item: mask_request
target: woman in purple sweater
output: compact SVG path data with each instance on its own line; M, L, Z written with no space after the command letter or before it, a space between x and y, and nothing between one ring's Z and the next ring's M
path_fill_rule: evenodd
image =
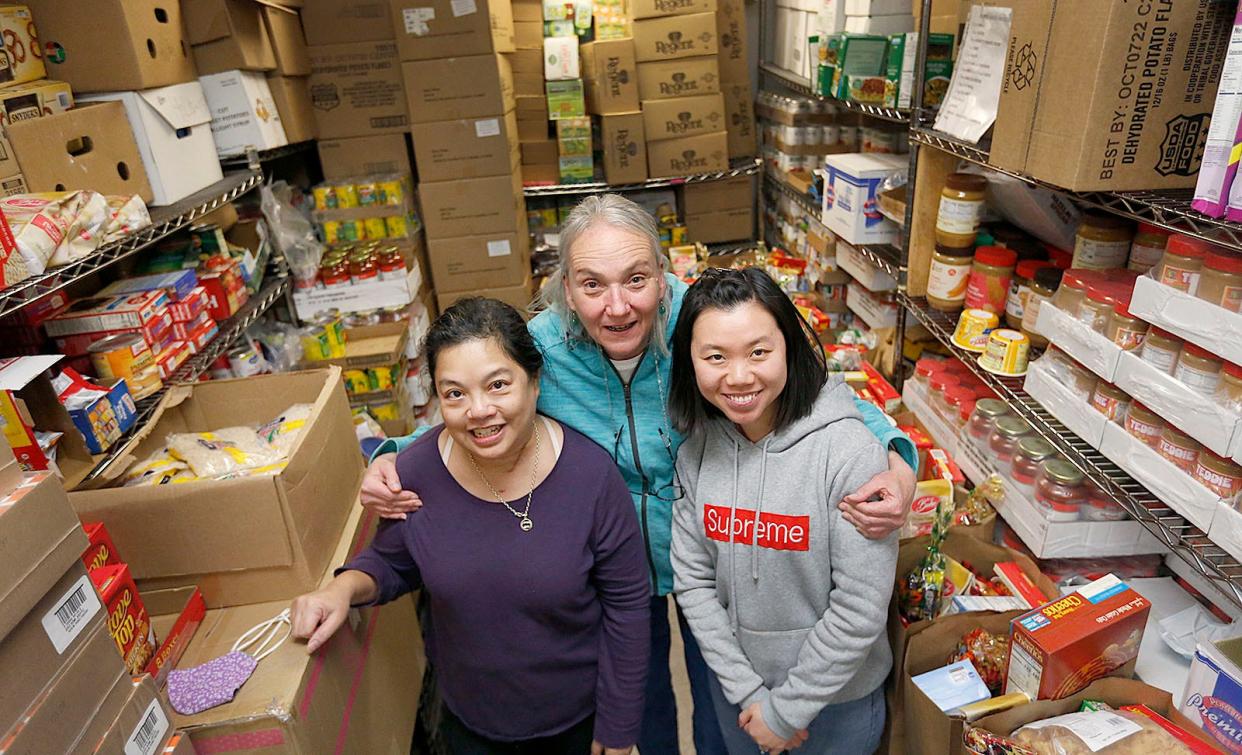
M439 734L455 755L502 753L623 755L631 750L639 733L649 649L649 584L641 535L626 484L608 454L580 433L536 413L542 358L516 309L495 300L470 298L451 306L432 324L425 346L445 422L401 452L395 463L403 485L427 503L404 520L385 520L370 547L343 567L324 589L296 598L291 608L294 636L308 638L308 651L315 652L341 626L351 605L383 603L422 587L430 599L425 643L447 707Z

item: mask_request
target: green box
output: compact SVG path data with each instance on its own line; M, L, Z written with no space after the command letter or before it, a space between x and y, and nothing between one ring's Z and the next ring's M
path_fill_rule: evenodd
M827 40L826 59L821 66L821 82L827 76L828 89L822 94L848 100L849 90L849 76L885 76L887 61L888 39L882 36L844 33L830 36ZM827 72L822 71L823 66L829 68Z
M586 108L583 83L581 79L565 81L551 81L545 82L545 88L548 104L549 119L554 121L569 118L586 118Z
M563 156L558 158L560 178L562 183L586 183L594 181L594 164L593 159L589 154L585 156Z
M918 33L893 34L890 38L886 72L885 105L904 109L912 107L913 98L912 94L915 64L917 59ZM951 34L930 34L924 69L924 106L938 106L942 102L952 75L953 65L953 52L955 37Z

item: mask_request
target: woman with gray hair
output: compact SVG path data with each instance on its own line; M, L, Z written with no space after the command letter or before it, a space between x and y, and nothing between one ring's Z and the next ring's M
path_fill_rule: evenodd
M653 593L650 662L639 751L645 755L678 753L677 719L669 666L670 630L668 620L674 579L670 558L673 503L685 495L673 467L682 436L673 429L667 414L671 335L687 285L668 272L654 219L644 208L618 195L586 197L569 215L561 230L561 263L542 291L547 308L527 325L544 359L538 410L588 436L611 454L630 490L643 532ZM890 468L841 502L843 517L869 538L883 538L901 526L914 492L917 457L913 443L869 403L857 400L866 425L889 451ZM361 503L388 518L403 518L423 503L402 488L393 463L394 455L418 435L387 440L376 452L362 486ZM694 743L699 755L726 753L710 694L709 670L682 615L678 613L693 701Z

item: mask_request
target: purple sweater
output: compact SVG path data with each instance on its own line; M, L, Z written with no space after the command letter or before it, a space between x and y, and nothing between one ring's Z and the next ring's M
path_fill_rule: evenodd
M620 473L604 450L579 433L565 426L563 450L550 475L535 489L530 510L533 530L522 532L516 517L498 503L473 497L456 482L441 459L437 443L442 427L428 433L398 455L396 465L404 488L418 493L425 505L405 520L384 523L370 546L342 568L363 571L378 582L380 604L424 586L429 596L429 619L425 628L427 654L435 667L444 703L472 730L494 740L516 741L560 733L595 712L595 739L610 748L634 745L639 733L649 649L649 583L643 545L634 506ZM509 504L520 512L525 506L525 496Z

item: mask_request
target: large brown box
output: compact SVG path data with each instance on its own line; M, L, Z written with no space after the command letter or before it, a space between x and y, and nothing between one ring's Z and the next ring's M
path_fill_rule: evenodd
M529 49L543 50L543 21L514 20L514 34L515 48L519 50Z
M726 119L723 95L717 94L695 96L642 102L645 133L647 142L721 132L725 131Z
M694 215L686 213L685 220L690 240L707 244L720 242L754 240L755 235L754 220L754 207L716 211Z
M520 142L521 163L523 167L530 165L541 165L558 166L558 143L554 140L545 140L541 141Z
M310 81L312 103L315 111L318 137L335 138L404 132L407 128L407 106L401 70L395 43L388 40L309 47L312 70Z
M524 227L517 231L441 239L429 239L428 251L434 288L438 294L473 291L488 288L500 288L520 284L530 277L530 263L528 235Z
M722 80L728 83L749 85L751 76L749 60L747 54L747 30L745 12L745 4L743 0L719 0L719 7L717 13L717 29L719 37L719 67Z
M91 735L82 744L94 747L94 753L163 753L165 745L170 743L174 732L171 724L172 712L149 676L144 676L133 681L128 697L123 706L104 731L97 736Z
M689 183L683 187L682 208L686 215L702 215L716 212L751 208L755 207L754 178L750 176L739 176L718 181Z
M634 46L632 37L592 42L581 46L582 68L588 112L595 115L610 115L635 112L640 108L637 65L634 55Z
M522 49L508 56L510 61L513 74L515 96L544 96L544 62L542 51Z
M264 21L276 59L276 69L279 74L286 76L308 76L311 72L310 59L299 15L296 11L281 6L263 5L262 9Z
M1195 187L1235 10L1210 0L1178 0L1161 5L1158 25L1149 5L1093 0L1053 0L1039 3L996 3L1013 8L1012 26L989 162L1074 191L1191 188Z
M407 89L409 116L411 124L501 115L515 109L512 71L507 56L495 54L405 62L402 67Z
M70 109L75 104L70 86L65 82L42 79L33 82L0 88L0 122L6 125L11 122L36 118ZM3 129L0 129L0 194L26 193L25 185L16 156ZM10 182L21 188L17 191L10 191Z
M312 46L374 41L390 41L394 39L392 16L388 0L304 0L300 13L307 44Z
M522 192L520 172L512 175L419 184L419 192L423 213L422 217L428 240L485 234L525 231L525 206Z
M624 114L600 116L600 138L603 155L603 164L605 179L610 184L640 183L648 178L647 153L643 117L642 113L635 112Z
M68 111L8 125L8 136L31 192L45 192L88 189L108 195L138 195L149 204L154 197L122 103L112 101L81 105Z
M340 139L320 139L317 146L325 179L344 178L363 175L384 174L411 174L411 164L404 134L390 134Z
M310 140L316 138L316 118L311 98L308 77L302 76L293 77L270 73L266 78L289 144Z
M546 97L542 95L535 97L528 97L520 96L515 98L515 110L517 119L519 138L522 142L531 141L542 141L550 138L550 122Z
M88 11L80 0L27 0L36 21L49 78L64 80L78 93L146 89L193 81L197 76L188 41L184 37L180 5L159 0L92 0Z
M263 424L295 402L312 404L312 413L289 457L287 467L279 474L166 486L92 489L70 492L70 501L82 519L104 522L143 590L199 585L209 606L224 606L287 599L314 588L327 567L337 533L354 504L362 475L362 460L351 431L352 421L339 367L172 387L161 401L151 421L122 449L115 462L104 468L101 483L115 481L134 459L145 459L164 444L167 433L198 432L224 427Z
M420 182L431 182L512 174L519 171L520 159L515 111L511 110L506 115L419 124L410 127Z
M543 12L542 3L538 0L514 0L511 4L512 14L515 21L533 21L542 23L543 19Z
M514 51L514 35L512 11L508 0L392 0L393 25L399 53L402 61L455 57Z
M718 93L722 91L717 56L705 56L667 61L638 63L637 78L642 101Z
M715 13L699 13L688 15L636 20L633 25L636 58L637 62L657 61L718 54L718 35Z
M657 141L647 143L649 178L664 178L724 171L729 168L727 144L727 135L723 132L710 134Z
M187 35L192 47L196 68L200 76L218 73L234 69L260 71L275 70L276 57L258 4L252 0L182 0L181 6Z
M532 302L537 293L533 288L532 281L528 279L520 284L504 287L461 292L437 293L437 304L441 313L455 302L468 296L478 296L488 298L497 299L512 306L528 319L531 315L530 308Z
M640 19L700 13L715 13L717 9L717 0L629 0L630 16L634 19Z
M729 148L730 158L754 156L758 153L758 141L753 99L749 84L725 84L724 97L726 116L726 126L729 137Z

